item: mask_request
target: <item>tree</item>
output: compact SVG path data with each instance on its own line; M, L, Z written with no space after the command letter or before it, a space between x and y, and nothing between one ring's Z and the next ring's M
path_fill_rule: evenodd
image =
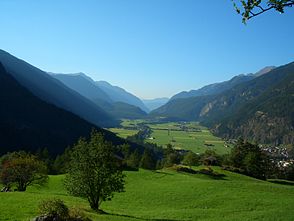
M138 150L136 149L135 151L130 154L126 160L127 167L134 170L138 170L139 169L141 157Z
M115 147L109 142L105 141L103 135L94 130L93 129L89 141L82 138L75 145L72 150L69 165L69 169L65 179L65 185L69 193L75 196L87 198L91 208L98 212L102 212L99 208L102 202L107 200L111 200L114 192L121 192L124 188L124 176L121 169L118 158L115 155Z
M191 151L190 151L184 156L183 163L183 164L187 165L191 168L193 166L197 166L199 163L200 157L198 155Z
M163 156L164 154L163 163L164 167L169 167L174 165L175 164L179 164L181 161L181 157L179 153L175 150L171 144L167 144L167 146L164 150L163 148Z
M157 161L155 154L152 149L149 148L145 148L144 152L141 159L140 167L144 168L142 169L147 169L152 170L156 169L156 165Z
M57 155L53 163L52 168L52 172L55 174L65 174L67 172L68 168L68 164L70 160L70 151L71 151L70 147L67 147L62 155Z
M235 0L232 0L235 8L238 14L241 14L243 18L243 23L247 23L245 22L253 17L257 16L270 10L275 10L280 13L284 13L285 8L294 6L294 0L241 0L237 1L240 2L237 4Z
M6 155L2 158L1 167L1 171L0 175L1 181L5 186L10 187L15 184L18 191L25 191L28 186L34 184L42 184L46 182L48 177L47 174L47 169L45 163L41 161L35 156L22 151L20 152L14 152Z
M245 142L241 139L240 139L235 146L231 153L231 160L232 166L240 169L244 171L247 175L260 179L265 179L266 177L267 170L268 166L268 159L265 153L260 149L258 145L249 143L250 142Z

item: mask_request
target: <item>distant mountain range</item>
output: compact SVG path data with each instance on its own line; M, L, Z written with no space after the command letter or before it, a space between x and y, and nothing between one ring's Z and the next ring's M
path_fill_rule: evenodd
M255 74L251 74L243 75L245 74L239 75L234 77L228 81L223 81L225 82L211 84L203 87L197 90L192 90L188 92L184 91L177 94L172 97L171 100L181 98L185 98L199 96L209 95L218 94L231 88L243 82L249 81L257 77L267 73L275 68L274 66L270 66L262 69L256 73Z
M110 98L113 102L121 102L132 105L138 107L144 111L147 112L149 112L149 110L139 98L123 89L117 86L114 86L109 83L105 81L96 81L96 85L102 89Z
M148 114L141 109L148 110L140 99L128 92L121 88L112 85L104 81L100 81L96 82L86 75L82 73L74 74L54 74L50 73L52 76L60 81L68 87L77 92L94 103L100 108L116 119L128 118L129 119L143 118Z
M35 152L39 148L48 148L51 154L58 154L63 152L66 147L76 142L81 136L88 137L93 127L95 129L103 133L106 139L111 141L116 144L121 144L125 142L123 139L117 137L111 132L101 129L77 116L68 111L64 110L46 102L36 96L29 90L24 87L9 73L8 74L0 61L0 148L0 155L9 151L22 150L31 151Z
M19 59L0 49L0 61L3 65L9 74L11 74L20 84L26 88L33 94L39 98L47 102L63 109L71 112L92 123L97 126L104 127L110 127L118 125L118 122L101 108L75 91L66 86L62 83L46 73L22 60Z
M228 138L234 138L241 136L247 139L263 143L282 144L280 143L288 144L293 143L294 139L293 129L294 127L294 98L293 93L294 85L294 62L277 68L269 67L255 74L237 76L229 81L208 86L188 94L187 98L173 98L168 103L150 113L152 117L164 117L168 119L189 121L190 120L199 121L213 129L217 135Z
M146 99L142 100L146 107L151 111L156 109L165 104L169 101L169 98L156 98L154 99Z
M225 138L236 138L240 136L246 139L262 143L281 144L294 144L294 62L280 67L269 66L254 74L238 75L227 81L208 85L199 89L177 94L170 99L164 98L142 101L137 97L121 88L104 81L94 81L83 73L73 74L49 74L15 57L4 51L0 50L0 66L1 90L0 100L1 104L0 111L0 146L4 152L21 147L50 147L56 153L79 137L88 134L92 126L103 132L113 141L123 143L122 139L117 138L114 134L105 131L99 127L114 127L119 125L119 119L125 118L132 119L149 117L162 120L183 121L198 121L207 126L216 134ZM153 110L147 115L148 110Z

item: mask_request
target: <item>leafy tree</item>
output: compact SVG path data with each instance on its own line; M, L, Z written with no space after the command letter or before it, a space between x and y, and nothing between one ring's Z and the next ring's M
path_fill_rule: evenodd
M141 157L138 150L137 149L132 153L130 154L126 160L126 163L128 167L132 169L137 170L139 169Z
M147 169L152 170L156 169L156 165L157 161L155 154L152 149L146 148L145 149L141 159L140 166L141 167L144 169Z
M294 164L292 163L291 165L286 168L285 174L286 176L285 177L286 179L294 181Z
M239 168L244 171L248 175L261 179L265 179L266 177L268 165L269 164L267 156L263 152L259 147L257 144L252 144L248 142L244 142L241 138L237 143L232 151L231 156L231 160L233 168L234 167Z
M246 23L246 21L252 18L270 10L275 10L280 13L284 13L285 9L285 8L294 6L294 0L238 0L238 5L235 0L232 0L235 8L238 14L241 14L243 18L243 23Z
M25 191L28 186L34 184L42 184L47 181L48 176L47 175L47 169L45 163L41 161L35 156L22 151L20 152L16 152L10 153L6 155L2 158L0 176L1 181L4 185L9 187L13 185L16 185L18 191Z
M119 165L119 161L115 155L115 147L109 142L105 141L103 135L96 131L92 131L91 136L89 140L81 139L75 145L72 150L69 165L69 170L65 180L67 191L73 195L87 198L91 208L98 212L102 212L99 208L102 202L107 200L111 200L114 192L121 192L124 188L124 176Z
M66 173L68 169L68 165L70 160L70 151L71 151L69 147L67 147L62 155L57 155L53 163L52 168L54 174L64 174Z
M221 157L217 154L216 153L214 150L208 149L201 155L201 160L204 165L211 166L216 166L221 165L221 161L222 161Z
M200 157L198 155L191 151L190 151L184 156L183 163L183 164L187 165L191 168L192 166L196 166L200 164L199 163Z
M169 167L175 164L179 164L181 161L181 157L179 153L175 150L171 144L167 144L167 146L164 150L163 148L163 156L164 154L163 163L164 167Z
M123 154L125 159L129 157L131 153L131 150L130 145L126 144L124 144L120 146L122 154Z

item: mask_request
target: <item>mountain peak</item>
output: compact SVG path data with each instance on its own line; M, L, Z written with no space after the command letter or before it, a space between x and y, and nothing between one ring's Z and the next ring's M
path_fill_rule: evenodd
M255 77L258 77L262 75L266 74L276 68L275 66L267 66L263 68L254 74Z

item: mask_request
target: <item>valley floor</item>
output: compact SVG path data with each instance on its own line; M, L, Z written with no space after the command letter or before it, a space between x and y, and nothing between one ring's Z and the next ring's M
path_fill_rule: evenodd
M93 220L106 221L137 220L169 220L173 221L186 220L203 220L207 221L232 220L238 220L291 221L294 219L294 186L290 185L280 185L258 180L245 176L225 171L218 168L213 169L225 176L221 179L214 179L208 175L179 173L168 169L153 172L144 170L137 172L126 172L126 192L115 194L114 200L102 203L102 209L108 213L107 215L97 215L90 209L85 199L68 196L63 186L63 175L54 176L50 176L48 185L44 187L30 187L27 192L22 193L18 192L4 193L0 193L0 220L15 221L27 221L37 215L37 209L38 203L44 199L51 198L59 198L65 201L68 206L77 206L82 207Z
M196 153L203 153L206 149L215 150L219 154L224 154L229 153L231 149L229 144L225 143L221 138L215 136L206 128L200 125L196 122L176 123L178 122L160 123L151 123L147 121L141 120L124 120L121 125L121 128L112 128L109 130L115 133L122 138L126 138L127 136L131 136L138 132L138 125L142 124L146 125L151 128L152 132L149 138L145 139L145 142L155 143L164 147L168 144L172 144L173 148L179 149L190 150Z

